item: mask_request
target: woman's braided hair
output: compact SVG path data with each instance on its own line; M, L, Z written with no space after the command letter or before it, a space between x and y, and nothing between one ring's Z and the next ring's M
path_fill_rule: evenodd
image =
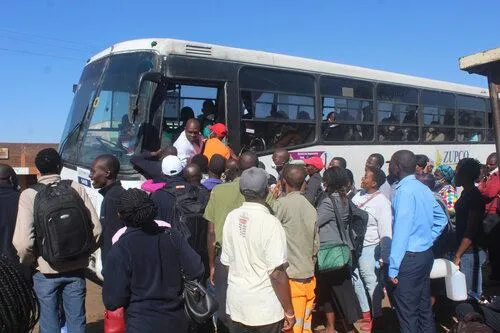
M21 273L12 261L2 254L0 254L0 332L11 333L24 333L31 332L39 318L39 305L38 300L34 291L24 279Z
M126 226L133 227L139 227L145 224L153 221L157 213L157 209L154 203L143 190L135 189L128 189L123 194L120 201L117 206L121 218L125 223Z

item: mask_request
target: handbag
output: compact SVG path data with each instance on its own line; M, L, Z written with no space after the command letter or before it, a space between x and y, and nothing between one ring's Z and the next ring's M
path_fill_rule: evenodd
M218 303L214 297L208 293L204 286L195 280L188 280L184 278L183 294L184 306L187 317L197 324L203 324L211 318L218 309Z
M104 315L104 333L125 333L125 310L123 306L113 311L109 310L105 310Z
M338 270L342 268L350 262L350 251L349 246L345 243L341 226L340 225L340 215L333 199L330 197L334 210L336 221L337 226L342 243L343 244L337 244L327 245L323 247L318 251L317 258L317 269L320 273Z
M317 269L320 273L338 270L342 268L349 263L350 259L350 250L348 246L344 244L339 244L337 245L325 246L318 251L317 258Z
M202 324L209 320L215 313L218 309L218 303L214 296L209 294L204 286L196 280L186 278L181 269L183 284L182 298L184 303L184 308L187 318L198 324ZM165 233L168 233L173 246L178 255L179 251L172 238L172 234L169 228L165 228Z

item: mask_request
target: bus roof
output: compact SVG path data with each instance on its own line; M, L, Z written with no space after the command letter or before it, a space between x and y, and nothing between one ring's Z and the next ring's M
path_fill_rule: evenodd
M125 41L115 44L93 56L88 62L91 62L111 54L153 50L163 56L172 54L215 59L287 69L293 69L303 71L357 78L379 82L391 83L424 88L461 93L485 97L489 97L488 89L407 75L349 65L273 53L222 46L174 39L154 38Z

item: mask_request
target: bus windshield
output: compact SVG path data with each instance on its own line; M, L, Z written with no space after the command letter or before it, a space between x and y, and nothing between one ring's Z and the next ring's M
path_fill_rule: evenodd
M138 137L140 118L133 123L129 121L128 114L135 101L137 94L139 76L144 72L154 69L155 65L155 55L150 52L137 52L125 54L118 54L95 62L88 65L82 74L66 124L61 145L62 156L64 160L78 165L89 166L96 157L101 154L112 154L118 157L122 165L122 171L131 171L129 161L139 141ZM149 99L149 93L141 93L142 97L140 103L146 103L145 99Z

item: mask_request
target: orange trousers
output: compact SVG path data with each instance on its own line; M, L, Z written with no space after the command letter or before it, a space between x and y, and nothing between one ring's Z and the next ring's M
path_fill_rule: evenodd
M312 333L312 312L315 299L315 294L316 280L314 276L311 281L305 283L290 279L289 281L293 308L295 313L296 323L293 328L293 333Z

